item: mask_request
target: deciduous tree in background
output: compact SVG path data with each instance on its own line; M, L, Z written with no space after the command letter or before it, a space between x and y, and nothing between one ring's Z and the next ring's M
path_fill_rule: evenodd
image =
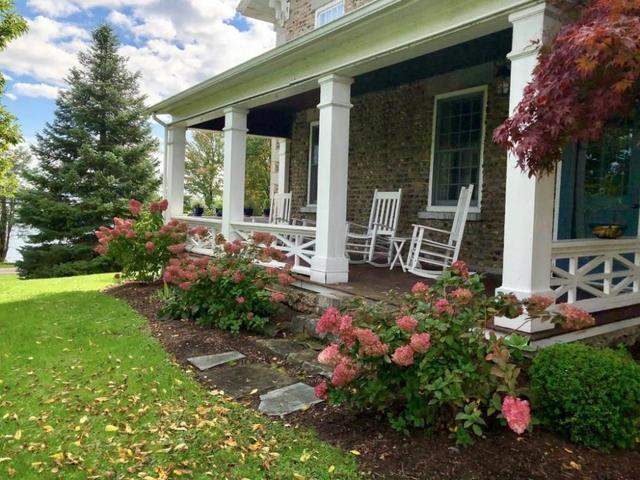
M202 202L205 209L208 214L212 213L215 206L220 205L223 187L224 141L222 133L202 130L194 130L187 146L185 164L185 185L186 203ZM261 214L262 210L269 207L271 144L270 139L261 137L247 136L245 179L245 207L253 209L256 214ZM191 206L187 204L187 209Z
M16 147L0 153L0 183L0 264L6 260L10 239L15 220L16 200L16 196L19 186L19 178L22 172L27 166L31 157L29 150L25 147Z
M530 84L526 87L523 99L509 119L494 132L494 140L517 156L519 166L531 175L550 173L562 156L562 150L569 142L586 142L598 139L609 121L622 117L629 117L637 111L640 92L640 2L636 0L554 0L556 4L575 18L564 26L550 46L542 50Z
M37 138L37 144L33 149L38 161L37 167L24 173L28 188L19 197L18 221L37 230L29 238L30 245L20 250L24 259L18 263L19 272L26 277L62 276L103 271L111 268L105 257L98 257L93 250L96 245L95 231L102 225L111 223L113 217L125 214L131 197L145 202L158 194L159 181L156 174L157 161L155 157L157 142L152 135L144 103L145 97L140 94L138 84L139 75L128 72L125 58L118 54L119 42L110 26L101 26L94 31L91 48L79 55L79 67L72 69L67 79L67 88L59 95L54 119Z
M185 164L185 196L193 201L202 201L207 214L213 213L215 205L220 199L222 191L223 166L224 162L223 153L223 138L221 133L202 130L194 130L190 140L187 145Z
M27 29L27 25L24 19L15 12L12 0L0 0L0 51L4 50L10 41L25 33ZM0 103L0 153L6 152L9 147L18 143L21 139L20 131L13 115L11 114ZM5 77L0 73L0 97L4 96L5 84ZM3 182L2 173L0 170L0 184Z

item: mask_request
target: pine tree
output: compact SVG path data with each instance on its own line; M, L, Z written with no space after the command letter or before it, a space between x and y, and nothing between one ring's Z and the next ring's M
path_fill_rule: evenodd
M112 217L125 215L128 200L132 197L144 202L157 195L159 184L155 154L158 142L152 136L144 105L145 98L138 90L139 75L128 72L125 58L118 54L119 41L110 26L105 25L94 30L91 48L79 55L79 67L71 70L67 80L68 88L59 94L54 120L38 135L34 153L38 160L38 166L24 174L29 187L19 198L18 222L35 228L36 233L29 237L29 245L21 250L23 260L18 265L21 275L28 277L61 276L106 271L110 266L92 251L96 243L94 232L99 226L112 223Z

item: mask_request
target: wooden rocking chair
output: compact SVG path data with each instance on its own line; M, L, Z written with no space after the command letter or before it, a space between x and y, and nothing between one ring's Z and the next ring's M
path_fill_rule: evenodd
M346 247L345 251L350 263L369 263L375 266L387 266L391 263L392 249L392 243L391 239L395 236L399 218L402 189L390 192L381 192L376 189L374 193L372 206L368 225L364 226L353 223L347 223ZM381 257L387 260L381 263L376 261Z
M427 278L436 278L440 276L443 270L451 266L458 258L471 201L474 185L462 186L451 231L420 225L414 225L413 233L407 261L408 271L415 275ZM442 241L438 241L425 237L426 231L449 239ZM436 267L437 269L427 268Z
M271 202L269 220L269 224L291 224L291 211L292 193L274 193Z

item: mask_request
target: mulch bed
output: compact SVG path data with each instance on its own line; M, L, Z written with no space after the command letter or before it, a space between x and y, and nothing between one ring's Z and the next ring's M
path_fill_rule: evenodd
M314 428L322 439L347 451L357 451L362 469L374 478L405 479L471 480L580 479L607 480L631 480L640 478L640 449L606 454L567 442L555 435L536 427L533 433L520 437L504 429L492 432L484 439L467 448L456 447L446 433L431 435L416 431L407 436L397 433L381 418L320 404L309 409L286 417L285 422ZM158 296L159 286L130 283L112 288L108 293L127 302L148 320L152 333L180 364L187 366L187 358L195 355L236 350L246 354L245 362L276 363L299 380L312 384L319 379L306 375L255 344L258 337L246 334L234 335L214 329L201 327L187 321L158 319L160 304ZM253 398L242 402L255 407L259 399ZM638 359L638 347L633 352Z

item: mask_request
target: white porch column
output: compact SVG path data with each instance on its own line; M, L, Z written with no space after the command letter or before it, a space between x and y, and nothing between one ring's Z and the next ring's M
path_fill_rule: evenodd
M288 139L278 139L277 142L278 175L278 193L288 193L289 189L289 151L288 153L289 145Z
M172 126L174 127L167 127L165 134L165 161L164 196L168 201L168 208L165 215L166 219L183 214L185 162L186 138L186 127Z
M319 79L320 89L319 151L317 211L316 254L311 261L311 280L322 283L339 283L348 281L348 261L345 255L346 218L348 166L349 132L350 111L351 107L350 94L352 79L334 75L330 75Z
M223 202L222 233L227 240L234 240L233 229L230 222L243 221L244 217L245 173L246 151L247 119L248 111L235 107L225 110L224 143Z
M507 169L505 209L503 272L502 286L497 291L514 293L518 298L523 299L535 294L550 296L551 255L553 231L555 176L549 175L539 178L530 178L517 167L515 157L509 153ZM512 112L523 97L523 90L532 78L532 73L537 63L537 57L541 44L553 37L560 25L558 18L548 5L543 3L512 14L509 19L513 26L513 48L508 57L511 61L510 108ZM554 328L550 322L533 321L521 326L526 317L516 319L496 318L495 325L509 328L519 328L524 331L532 332ZM532 41L540 42L533 45Z

